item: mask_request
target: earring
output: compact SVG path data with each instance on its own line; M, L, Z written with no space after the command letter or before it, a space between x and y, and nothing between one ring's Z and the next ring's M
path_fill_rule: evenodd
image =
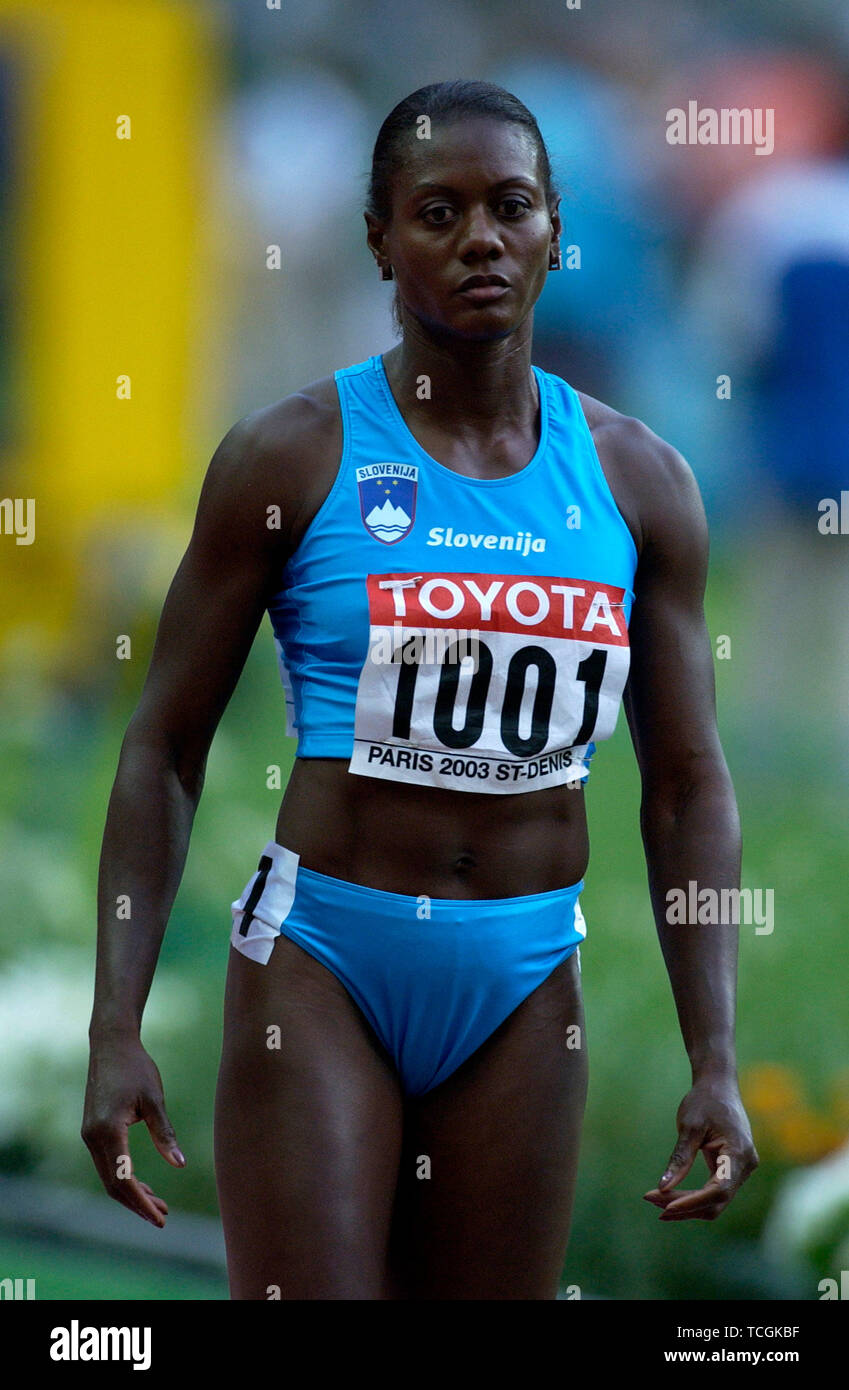
M556 251L552 251L549 263L549 269L556 270L560 270L562 267L562 256L559 247Z
M393 280L393 273L391 265L387 264L379 267L380 271L380 276L383 281Z

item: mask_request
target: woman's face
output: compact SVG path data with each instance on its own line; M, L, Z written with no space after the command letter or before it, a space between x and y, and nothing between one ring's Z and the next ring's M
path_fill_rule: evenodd
M403 307L436 335L485 340L507 336L519 326L531 310L545 282L552 247L561 230L558 212L549 213L538 171L535 142L522 126L488 117L462 117L432 124L431 139L418 139L413 131L406 141L402 163L392 177L392 218L387 225L367 215L369 245L391 264ZM467 289L462 286L473 276L498 279L498 285Z

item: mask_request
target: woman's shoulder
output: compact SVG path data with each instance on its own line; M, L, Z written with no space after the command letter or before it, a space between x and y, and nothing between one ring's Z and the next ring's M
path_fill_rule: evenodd
M264 538L292 549L326 496L339 468L342 452L342 426L333 377L316 380L285 397L254 410L236 420L221 439L208 466L199 497L198 517L202 524L254 535L258 526ZM279 517L277 527L269 527L268 515Z
M334 376L320 378L277 400L256 409L241 418L233 428L257 457L264 457L295 465L307 455L311 458L342 439L341 415Z
M648 476L656 474L668 482L674 480L675 476L684 477L693 474L685 459L673 445L659 435L640 418L627 415L586 393L577 391L590 430L597 447L601 444L607 453L622 461L630 461L632 471L640 471Z
M684 456L638 417L627 415L579 390L578 395L601 465L617 504L634 536L640 553L647 534L656 534L670 523L700 530L704 522L704 513L697 481Z
M341 413L333 376L315 380L288 395L256 409L238 419L223 437L210 468L217 476L222 493L236 493L265 498L280 504L296 527L298 520L314 514L330 487L340 464L343 440Z

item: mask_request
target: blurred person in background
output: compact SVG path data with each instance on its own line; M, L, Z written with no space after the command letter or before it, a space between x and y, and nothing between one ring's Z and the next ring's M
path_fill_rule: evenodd
M693 880L716 891L739 884L740 842L736 802L716 729L712 656L702 608L707 565L706 520L693 474L679 454L647 428L532 364L533 305L561 257L559 201L537 122L522 102L494 84L456 81L418 89L386 117L375 144L366 218L369 245L383 279L394 278L401 343L239 420L217 448L202 489L193 534L165 603L145 687L125 736L104 832L99 893L98 957L83 1135L107 1192L146 1220L163 1226L167 1204L124 1168L130 1124L144 1120L162 1157L183 1166L157 1067L140 1043L141 1017L186 857L210 745L267 608L272 620L297 756L271 840L233 909L214 1156L234 1299L556 1298L568 1240L588 1075L579 948L587 933L579 900L589 853L583 786L597 742L612 734L623 697L643 784L641 820L655 918L693 1078L676 1114L678 1141L657 1187L644 1195L668 1221L717 1218L758 1163L734 1065L737 926L671 922L668 894ZM675 1192L701 1151L711 1172L702 1188ZM133 924L114 919L123 894L133 901Z
M837 498L849 479L849 215L849 160L787 161L734 191L715 211L706 226L688 289L688 308L714 344L715 359L748 401L751 436L748 452L760 466L759 488L772 488L778 501L808 517L816 517L818 501L827 496Z
M744 510L753 486L789 511L816 518L819 499L838 496L849 475L849 230L849 105L847 75L828 55L787 51L773 53L729 52L719 61L692 65L671 81L666 95L671 106L680 104L686 94L700 105L773 110L776 148L760 159L748 145L731 143L706 151L668 151L665 178L669 195L681 209L682 225L691 248L683 275L682 310L687 331L699 344L704 371L728 374L740 422L725 451L728 482Z

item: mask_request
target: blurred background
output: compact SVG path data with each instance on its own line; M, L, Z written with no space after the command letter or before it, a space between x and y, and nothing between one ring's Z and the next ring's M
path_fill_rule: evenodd
M187 544L204 471L220 438L240 416L394 343L390 297L366 249L362 205L376 130L395 103L422 84L457 77L487 78L515 92L538 117L563 194L564 248L580 247L580 265L551 276L535 312L535 362L651 426L687 456L701 485L713 537L706 615L714 643L720 726L745 832L743 886L774 890L774 932L740 927L739 1075L762 1163L719 1222L661 1225L641 1194L659 1179L676 1138L675 1113L690 1077L651 913L638 826L639 781L623 715L587 789L594 854L583 899L590 935L582 956L591 1078L566 1285L602 1299L821 1298L821 1279L849 1280L849 1026L846 929L849 642L849 12L841 0L643 0L588 0L580 9L556 0L428 0L303 0L296 6L263 1L0 0L0 689L0 1041L0 1278L35 1279L36 1298L227 1298L212 1158L212 1119L232 902L274 828L280 793L265 787L268 765L292 766L270 624L266 618L217 737L141 1036L159 1066L186 1168L176 1172L157 1155L143 1125L130 1131L135 1171L171 1204L168 1226L158 1233L105 1197L80 1134L93 977L97 868L106 809L123 733L140 694L165 593ZM699 106L774 109L775 149L667 144L667 110ZM823 503L844 491L843 527L827 528ZM685 1186L705 1180L700 1158Z

